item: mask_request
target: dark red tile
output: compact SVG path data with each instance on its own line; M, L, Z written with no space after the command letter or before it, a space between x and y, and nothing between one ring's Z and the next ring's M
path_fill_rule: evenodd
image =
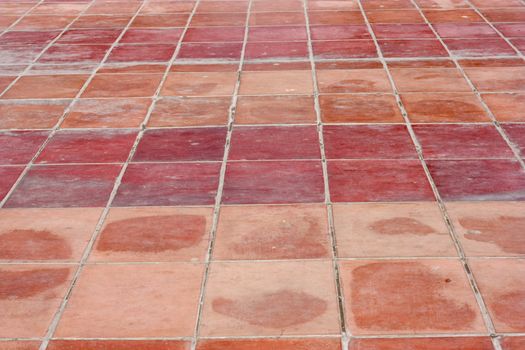
M414 146L406 127L403 125L364 125L342 126L326 125L323 131L326 155L327 159L417 159L417 154Z
M147 45L121 45L117 46L112 50L107 62L166 62L171 59L175 51L176 45L174 44L149 44Z
M310 5L317 4L317 6L312 6L309 8L314 8L321 11L309 11L308 13L309 21L311 25L338 25L361 24L365 24L364 18L358 8L354 8L358 11L331 11L325 7L330 7L330 4L334 4L334 2L319 1L315 2L310 1ZM345 3L341 1L336 1L340 5ZM350 1L346 3L352 4Z
M258 204L301 203L324 202L324 188L321 161L265 161L263 162L230 162L227 167L224 187L223 202L227 204Z
M428 159L441 159L462 158L466 159L485 158L513 158L513 153L504 140L494 127L487 124L483 125L469 124L457 125L459 124L445 124L443 125L415 125L414 130L423 150L424 157Z
M117 39L120 34L122 30L118 29L71 29L64 32L56 43L59 44L111 44Z
M172 161L222 161L224 153L224 147L226 139L226 128L220 127L188 128L167 129L147 130L140 142L134 157L132 161L139 162Z
M129 29L123 36L120 41L120 43L130 44L135 43L142 43L146 44L159 43L167 44L176 45L182 33L183 29L181 28L171 28L169 29Z
M447 51L439 41L430 39L426 40L379 40L378 42L384 56L387 57L444 57L448 56Z
M19 176L22 172L24 168L23 166L0 166L0 200L3 200L8 193L11 188L15 183Z
M109 45L54 45L47 50L38 60L39 63L96 63L102 61L102 60L110 47Z
M130 350L134 349L139 350L190 350L192 344L188 341L180 340L65 340L58 339L50 341L47 350ZM18 349L21 350L27 350L25 349Z
M414 7L410 0L362 0L361 2L364 9L367 10L371 10L402 9L413 9Z
M243 42L244 39L245 29L244 27L198 27L196 28L189 28L186 33L184 37L183 42Z
M435 29L441 38L478 38L482 39L491 38L498 38L497 32L492 29L490 25L485 23L439 23L434 25Z
M482 39L445 39L444 41L451 53L456 56L469 57L499 56L510 56L516 54L513 48L506 43L503 39L497 38L495 39L486 38Z
M270 126L266 127L236 127L233 132L232 137L229 156L229 160L250 160L273 159L320 159L320 150L318 134L315 126L287 126L277 127Z
M491 22L514 22L521 23L525 22L525 8L502 8L500 9L488 9L481 11L484 16Z
M371 40L354 40L350 41L315 41L312 43L314 55L315 58L327 59L348 58L370 58L377 57L377 51L373 41Z
M258 42L256 43L248 43L246 47L245 58L249 60L254 59L273 59L296 58L302 58L307 59L309 54L307 44L307 42Z
M505 131L509 137L512 143L513 143L520 149L522 158L525 158L525 124L505 124L503 127Z
M60 31L9 31L0 36L0 46L15 45L44 45L49 43L56 37L60 34Z
M324 25L320 26L311 26L311 32L312 40L338 40L361 39L371 39L371 36L366 26L364 25Z
M489 200L525 200L525 172L517 161L504 160L478 159L480 160L432 160L427 162L431 174L444 200L452 201L456 200L460 201Z
M214 205L221 165L218 161L211 163L152 163L130 164L125 173L114 202L114 206L156 206L179 205Z
M7 207L100 207L105 206L113 187L115 179L120 171L121 165L55 165L53 166L33 166L19 184L6 204Z
M228 59L239 60L242 49L242 43L186 43L181 45L181 49L178 55L178 59Z
M433 201L434 196L423 169L419 160L348 160L344 161L328 161L328 176L332 202L378 202L401 201Z
M0 165L25 164L29 162L46 139L49 133L48 131L9 131L0 133Z
M498 23L500 24L495 24L496 27L504 36L509 37L525 37L525 23Z
M99 130L83 131L69 130L67 131L58 131L46 146L36 161L38 163L102 163L125 162L131 149L137 135L137 131L127 130Z
M280 41L305 41L308 39L306 29L306 27L302 26L274 26L270 27L254 27L250 28L248 35L248 42L257 42Z
M246 13L198 13L194 15L190 24L191 27L195 27L210 26L208 27L217 26L221 27L226 26L244 26L246 22Z
M372 26L373 30L377 39L425 39L436 38L430 27L426 24L376 24Z

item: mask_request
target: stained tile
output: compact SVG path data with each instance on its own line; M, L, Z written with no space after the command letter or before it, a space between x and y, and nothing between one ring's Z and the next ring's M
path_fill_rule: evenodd
M211 26L217 26L221 27L226 26L244 26L246 22L246 13L196 13L193 17L190 26L193 27L202 26L206 27Z
M433 24L438 23L461 23L484 22L483 18L477 14L475 10L471 9L446 9L442 10L423 10L424 14L428 21Z
M147 130L141 140L132 161L137 162L192 161L221 161L223 158L227 132L226 128L220 127L207 128L185 128L167 129Z
M242 49L242 43L183 43L177 59L209 59L240 60Z
M512 143L514 143L520 151L523 157L525 157L525 125L523 124L507 124L503 126L504 130L508 135Z
M364 95L339 94L335 95L321 95L319 99L320 103L322 119L324 123L402 123L404 120L400 112L396 101L393 95Z
M397 68L395 69L391 69L392 76L397 87L400 92L470 92L471 89L458 70L446 68Z
M248 43L246 47L245 56L245 60L264 59L277 59L292 58L296 59L301 58L308 59L308 51L307 42L258 42L256 43Z
M482 39L445 39L444 41L447 46L453 55L457 56L468 57L500 56L511 56L516 54L513 48L506 43L503 39L493 39L486 38Z
M117 29L69 29L60 36L60 37L56 42L56 44L112 44L117 39L121 32L121 30Z
M152 2L149 2L142 7L140 11L141 14L154 14L156 15L165 13L172 14L184 12L190 12L193 10L196 3L195 1L156 1Z
M233 94L233 92L237 78L237 74L234 72L174 72L176 73L169 73L161 92L161 95L166 96L228 96Z
M55 38L60 34L60 31L9 31L4 33L0 37L2 46L15 45L43 45L48 44Z
M341 263L342 282L347 313L346 317L353 334L361 335L388 334L446 333L450 331L468 333L486 332L485 327L474 296L460 262L456 260L391 260L387 261L377 260L347 261ZM382 298L376 298L379 292Z
M370 23L425 23L423 18L418 11L414 9L415 10L372 10L366 11L366 15Z
M246 12L248 9L248 3L241 1L232 0L232 1L209 2L207 1L200 3L198 7L197 12L213 13L217 12L221 13L228 12Z
M436 337L428 338L400 338L390 339L386 338L364 339L355 339L350 342L349 350L455 350L463 348L465 349L488 350L494 349L492 343L489 337L456 337L440 338Z
M161 80L161 74L120 74L116 76L112 74L97 74L90 83L82 95L83 98L89 98L124 97L148 97L153 96Z
M340 333L332 266L328 261L302 262L277 262L255 263L251 262L227 263L213 263L210 272L201 323L201 335L206 336L293 335L312 334L334 335ZM237 288L230 288L231 283L235 283Z
M44 142L50 132L44 131L9 131L5 132L0 132L0 165L18 164L25 165L33 158L39 148Z
M525 122L525 94L521 93L500 93L496 94L483 94L482 97L498 121L505 122Z
M157 43L162 43L175 45L179 39L182 33L183 29L181 28L170 28L168 29L128 29L121 39L120 43L132 44L133 43L146 43L150 44Z
M4 99L8 98L13 99L62 98L75 97L76 95L87 79L87 76L83 75L36 75L32 76L23 76L1 97Z
M314 101L312 96L291 96L240 96L236 105L235 123L240 124L276 124L313 123L317 120L314 108Z
M372 28L377 39L431 39L436 38L430 27L426 24L374 24Z
M317 70L317 76L319 89L321 93L348 93L371 92L391 92L392 90L386 74L384 70L376 69L365 69L345 70L338 69L334 70Z
M311 26L311 32L312 40L339 40L362 39L370 39L371 37L366 26L364 25L324 25L320 26Z
M261 95L284 94L313 94L313 85L311 72L298 70L299 71L256 71L244 72L241 77L240 94L243 95Z
M490 69L482 68L469 68L465 69L467 75L472 81L476 88L481 91L521 91L525 90L525 67L491 67Z
M324 188L321 165L320 161L267 161L263 162L232 162L227 165L223 197L224 204L267 204L290 203L305 203L322 202L324 198Z
M348 160L344 161L328 161L328 176L332 202L380 202L403 201L426 201L433 200L434 196L419 160Z
M231 97L164 97L157 101L149 119L148 126L155 127L200 126L225 125L228 120L231 101Z
M194 328L203 269L203 265L187 263L169 263L150 265L92 265L85 267L82 273L56 331L56 337L95 338L160 337L192 336ZM150 298L153 293L156 298ZM121 327L124 322L127 327Z
M124 207L129 206L151 206L184 205L214 205L219 177L220 163L143 163L141 164L130 164L127 169L114 202L114 206Z
M188 20L190 13L171 13L169 14L163 13L152 15L138 15L132 22L130 26L132 28L146 28L171 27L184 27Z
M15 183L22 172L25 166L0 166L0 200L3 200Z
M73 22L70 28L73 29L91 29L95 28L100 29L122 29L126 27L128 23L131 18L131 15L84 15L80 16L77 20Z
M277 3L270 1L266 1L257 1L252 7L251 11L255 12L278 11L301 11L303 8L303 2L296 0L284 0Z
M441 38L475 38L482 39L497 38L498 36L497 32L488 24L484 23L443 23L434 25L435 29Z
M299 348L307 350L323 349L326 350L342 350L340 338L324 338L283 338L277 339L273 338L249 339L230 339L226 340L216 339L204 339L199 341L197 345L197 350L217 350L226 348L230 350L244 350L248 349L269 350L275 349L277 348L281 350L294 350Z
M29 15L24 17L11 29L18 30L62 30L72 23L73 23L76 17L74 16L54 16L52 17L44 15Z
M310 1L309 3L311 10L320 10L318 11L308 11L309 21L311 25L337 25L360 24L365 24L365 21L358 7L352 7L353 10L357 9L357 11L346 11L343 9L334 12L332 7L338 7L352 5L356 5L355 3L343 1L332 1L328 2L323 0L321 1Z
M429 39L423 40L418 40L405 39L401 40L379 40L378 43L384 56L388 58L395 57L447 57L448 53L438 40Z
M110 47L109 45L53 45L38 59L37 63L49 63L53 64L68 63L98 63L102 61Z
M23 64L28 64L33 62L44 48L43 44L38 46L36 45L26 45L24 46L7 46L1 48L0 60L0 64L8 65Z
M106 350L110 348L114 350L123 350L133 348L137 348L143 350L189 350L191 345L189 341L181 340L102 340L85 340L63 339L57 339L55 340L51 340L48 346L48 350L78 350L82 349L99 350Z
M131 45L120 45L115 47L108 58L107 62L168 62L172 57L176 49L176 45L162 44L135 44Z
M313 52L315 59L340 59L363 58L373 58L377 57L377 50L372 40L348 40L344 41L316 41L312 42Z

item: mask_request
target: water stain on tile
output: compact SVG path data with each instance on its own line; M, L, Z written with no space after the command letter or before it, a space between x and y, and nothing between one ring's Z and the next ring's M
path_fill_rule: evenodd
M67 259L71 258L72 254L71 248L64 238L45 230L20 229L16 229L0 233L0 259L10 260L19 259L35 260L54 259Z
M0 270L0 300L5 299L26 299L43 293L65 283L69 275L69 268L42 268L23 271L16 271Z
M499 321L512 328L517 330L521 330L525 329L525 319L523 316L525 313L525 290L514 290L509 292L500 294L494 298L491 304L491 308Z
M477 217L468 217L460 218L459 222L464 228L468 230L464 237L470 240L495 244L505 252L510 253L523 253L525 245L525 237L523 234L523 227L525 227L525 217L503 216L499 216L496 220L492 219L484 220Z
M431 227L415 219L406 217L397 217L376 221L369 226L373 230L378 233L388 235L394 235L413 234L419 236L429 235L438 233Z
M108 224L105 228L102 233L96 249L100 251L137 252L156 252L175 251L197 245L201 241L206 230L206 217L197 215L166 215L164 216L152 216L133 218L116 221Z
M326 301L304 292L298 292L286 289L283 289L272 293L267 293L242 300L234 300L220 297L213 300L212 307L214 311L227 316L241 320L253 325L276 329L285 328L309 322L321 315L326 311L327 307Z

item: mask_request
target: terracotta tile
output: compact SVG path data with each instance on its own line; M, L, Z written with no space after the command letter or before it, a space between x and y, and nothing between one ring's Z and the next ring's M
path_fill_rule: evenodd
M329 59L372 58L377 57L377 51L373 41L371 40L349 40L347 41L315 41L312 43L314 56L317 59Z
M513 153L499 133L496 128L489 124L481 125L464 125L444 124L442 125L418 125L414 126L414 130L418 139L421 144L424 157L427 159L446 159L457 158L466 159L489 158L505 158L510 159L514 158Z
M349 350L450 350L465 349L488 350L493 349L492 343L489 337L470 337L460 336L462 337L436 338L438 337L426 338L406 338L384 339L377 338L375 339L355 339L350 342Z
M471 259L469 263L473 271L474 277L493 321L497 332L522 332L525 328L525 321L523 316L525 312L525 305L522 303L524 295L525 285L522 277L525 272L525 261L518 259Z
M517 0L472 0L472 4L479 8L506 7L519 7L523 6L523 3Z
M308 40L307 34L305 26L273 26L271 27L254 27L250 28L248 35L248 42L259 42L282 41L290 42L293 41L304 41Z
M482 68L469 68L465 69L466 73L478 90L483 91L521 91L525 90L525 67L493 67L489 70Z
M114 202L114 206L126 207L131 206L201 205L214 205L219 176L220 163L212 163L164 163L130 164L127 169Z
M376 69L363 69L347 70L337 69L335 70L318 70L317 75L319 91L322 93L348 93L371 92L391 92L392 88L388 80L388 78L384 70Z
M140 7L140 2L134 1L126 1L114 2L100 1L95 3L91 5L85 13L88 14L135 14Z
M459 260L413 260L407 261L399 260L379 261L371 260L367 261L348 261L340 263L348 322L353 334L361 335L382 334L425 334L454 332L471 333L486 332L484 324L475 299ZM376 298L379 292L382 298Z
M362 5L365 10L370 10L377 9L375 10L394 9L413 9L414 7L410 0L363 0Z
M310 9L318 9L323 11L308 11L309 21L311 25L337 25L360 24L365 24L365 20L360 11L345 11L347 10L330 11L330 4L346 5L350 5L353 3L346 1L316 1ZM359 10L358 6L356 10ZM311 5L312 1L310 1Z
M163 208L112 208L98 237L90 257L90 261L142 262L147 261L203 261L208 249L208 236L212 220L212 208Z
M197 27L193 28L188 28L188 29L183 39L184 42L243 42L245 29L242 27Z
M522 155L522 157L525 157L525 125L523 124L507 124L503 126L503 127L505 131L510 138L511 142L519 149Z
M120 165L56 165L54 166L35 166L24 176L5 206L12 208L19 207L90 207L105 206L113 187L114 181L120 170Z
M398 68L394 69L391 69L392 76L397 87L400 92L471 92L471 89L464 78L457 69L441 68Z
M474 93L408 93L401 95L401 99L411 121L415 123L439 123L460 122L464 123L475 122L489 122L489 118L484 108Z
M90 5L85 3L84 4L80 3L43 3L34 8L30 13L33 15L78 15L82 13Z
M507 336L509 337L504 337L501 343L503 346L504 350L518 350L524 346L525 346L525 337L515 336L517 337L511 336Z
M320 26L311 26L311 32L312 40L338 40L361 39L370 39L371 37L366 26L364 25L324 25Z
M303 11L303 3L298 0L283 0L279 2L260 0L262 1L257 1L252 5L251 11L255 12L278 11Z
M457 56L468 57L500 56L511 56L516 54L513 48L508 45L503 39L490 39L487 38L483 39L445 39L444 41L447 46L453 55Z
M274 262L258 263L250 262L228 263L213 263L210 271L201 324L201 335L206 336L294 335L313 334L335 335L340 333L336 302L335 287L331 262L326 261L294 262ZM232 282L236 284L236 289L230 288Z
M55 38L60 34L60 31L9 31L1 35L0 39L2 40L1 44L2 46L15 45L44 45L48 44Z
M287 205L283 206L222 206L215 241L213 257L219 260L256 260L297 259L318 259L331 257L330 240L328 232L327 213L323 205Z
M5 209L0 212L0 260L11 261L53 260L74 261L79 261L87 244L93 233L102 209L93 208L71 209L38 209ZM31 220L27 220L30 216Z
M483 23L440 23L433 26L441 38L472 38L481 39L498 38L498 34L489 24Z
M324 127L323 132L326 156L327 159L417 159L417 154L414 146L406 127L402 125L368 125L336 126L330 125Z
M191 27L204 26L206 27L211 26L244 26L246 21L247 13L198 13L194 15L190 24Z
M15 164L19 164L26 165L33 157L39 148L44 142L47 139L49 132L45 131L8 131L6 132L0 132L0 164L4 165Z
M174 73L169 73L161 92L161 95L166 96L229 96L233 94L233 92L237 78L237 72L176 72Z
M108 98L110 99L80 99L74 104L61 126L63 128L137 128L146 116L151 100L147 99L132 98L120 99Z
M24 17L11 29L18 30L61 30L66 28L69 24L73 23L76 17L74 16L54 16L52 17L44 15L29 15Z
M228 164L226 171L223 199L224 204L266 204L322 202L324 198L324 189L321 164L319 161L268 161L264 162L232 162Z
M283 124L306 123L314 123L316 120L313 97L309 96L240 96L236 105L235 123L240 124L270 124L274 123Z
M320 102L321 112L323 122L328 123L401 123L404 121L399 109L396 101L393 95L364 95L339 94L335 95L320 95Z
M154 14L156 15L166 13L172 14L184 12L190 13L194 9L196 2L194 1L155 1L146 3L141 9L139 13L144 14Z
M147 28L170 27L184 27L189 19L189 13L178 13L166 14L160 13L153 15L140 15L136 17L133 21L130 26L132 28Z
M193 334L203 269L203 265L187 263L170 263L151 265L93 265L85 267L82 273L56 331L56 337L95 338L162 337L192 336ZM121 327L124 322L127 327ZM151 298L152 292L156 297Z
M185 128L167 129L147 130L141 140L132 161L137 162L193 161L221 161L223 158L227 130L223 127L208 127L204 128Z
M197 345L197 350L218 350L222 349L237 350L270 350L274 349L287 350L293 350L297 349L312 350L320 349L329 350L342 350L340 339L336 338L282 338L278 339L270 338L266 339L262 339L231 339L227 340L213 339L204 339L199 341Z
M498 121L505 122L525 122L525 94L521 93L500 93L496 94L483 94L482 97Z
M376 24L372 26L376 38L381 39L431 39L436 38L430 27L426 24Z
M0 166L0 200L3 200L17 180L24 168L24 166Z
M474 10L470 9L455 9L451 10L423 10L425 16L431 24L438 23L463 23L480 22L484 22L483 18L478 15Z
M205 59L236 60L240 60L242 49L242 43L183 43L177 59Z
M196 12L214 13L212 12L246 12L248 9L248 3L244 1L238 1L234 0L232 1L221 1L217 2L211 1L200 2Z
M498 23L494 25L504 36L509 37L521 37L525 36L525 24L521 23Z
M8 98L17 99L42 98L63 98L74 97L76 95L87 79L87 76L83 75L37 75L33 76L23 76L1 97L4 99Z
M348 160L344 161L328 161L328 176L332 202L380 202L403 201L433 201L434 196L419 160Z
M155 127L199 126L223 125L227 124L231 99L230 97L206 97L202 98L196 97L165 97L157 101L148 123L148 126Z
M450 237L438 205L433 202L418 202L414 203L392 203L344 204L338 204L334 206L335 233L337 238L338 256L342 258L388 257L435 257L444 256L453 257L457 256L453 242Z
M366 15L370 23L408 23L424 23L424 20L417 10L369 10L371 11L366 11Z
M249 23L250 26L257 26L280 25L305 25L305 18L304 14L301 10L300 12L256 12L250 14Z
M4 350L38 350L40 346L40 341L14 341L9 340L5 341L2 341L2 346Z
M505 7L501 9L487 9L482 11L482 14L491 22L515 22L522 23L525 19L525 10L523 9L510 8L506 9Z
M189 350L191 345L190 341L180 340L99 340L61 340L57 339L55 340L51 340L48 346L48 350L108 350L106 349L119 350L138 349L145 350Z
M402 40L380 40L378 42L384 56L388 58L395 57L447 57L448 53L438 40L431 39L421 40L415 40L406 39Z
M176 49L176 45L160 44L146 44L142 45L136 44L131 45L120 45L113 48L107 62L168 62L172 57Z
M172 44L172 45L176 44L182 34L183 28L170 28L168 29L128 29L119 42L128 44L137 43L146 43L150 44L157 43Z
M50 63L54 64L65 63L96 63L101 62L110 47L109 45L53 45L38 59L37 63Z
M248 43L246 47L245 56L245 60L266 59L302 58L306 60L309 54L308 51L307 42L269 42L265 43L261 42L255 43Z
M516 161L509 160L439 160L427 161L431 174L443 198L448 201L452 201L456 200L460 201L513 200L521 200L525 199L525 172Z
M268 71L244 72L241 76L240 95L258 95L287 94L313 94L313 85L311 72L298 70L299 71Z
M112 97L146 97L153 96L160 82L162 76L159 74L123 74L116 76L112 74L97 74L90 83L82 95L83 98Z
M25 265L0 265L0 306L2 310L0 314L0 321L3 326L0 329L0 336L6 338L35 338L44 336L51 321L60 304L70 282L73 272L73 267L66 265ZM16 346L12 350L20 350Z
M57 44L111 44L116 41L121 32L121 29L69 29L61 35L59 39L55 42Z
M248 127L235 127L232 135L229 156L229 160L252 160L285 159L321 159L319 141L319 139L316 126L270 126Z
M466 8L470 8L469 4L464 0L416 0L416 2L420 8L427 9L445 9Z
M73 22L70 28L73 29L91 29L95 28L100 29L111 29L118 28L122 29L125 28L131 18L131 15L81 15L77 20Z

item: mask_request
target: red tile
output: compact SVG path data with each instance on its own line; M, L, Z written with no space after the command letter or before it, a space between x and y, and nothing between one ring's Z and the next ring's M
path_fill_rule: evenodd
M516 22L521 23L525 21L525 9L519 8L503 8L499 9L487 9L482 11L482 14L491 22Z
M350 41L314 41L312 44L315 58L324 59L353 58L372 58L377 57L377 50L372 40L354 40Z
M125 162L131 149L138 131L126 130L82 131L72 131L60 131L53 136L36 161L36 163L108 163Z
M234 0L232 1L218 1L220 2L209 1L201 2L197 8L197 12L203 12L207 13L214 12L246 12L248 9L248 3L245 1L238 1Z
M143 45L121 45L117 46L112 50L107 62L166 62L171 59L175 51L176 45L160 44L145 44Z
M196 350L222 350L226 349L231 350L273 350L277 349L282 350L295 350L299 349L304 350L342 350L341 344L341 340L337 338L294 338L266 339L263 338L259 339L228 339L224 340L218 339L204 339L199 341Z
M303 11L303 3L298 0L283 0L279 2L267 1L257 1L253 6L251 11L256 12L279 11Z
M378 43L384 56L388 58L393 57L446 57L448 54L445 49L439 41L430 39L426 40L379 40Z
M465 69L467 75L472 81L476 88L481 91L525 91L525 67L520 66L518 67L491 67L490 69L482 68L469 68Z
M61 35L56 44L112 44L117 39L121 32L121 29L69 29Z
M492 343L489 337L466 337L462 336L460 337L438 338L439 337L425 338L407 338L385 339L355 339L350 342L349 350L457 350L461 349L486 350L492 350L493 348Z
M512 143L517 146L520 151L523 159L525 156L525 124L506 124L502 127L509 137Z
M23 99L34 98L62 98L75 97L87 79L87 76L83 75L37 75L33 76L22 76L1 98Z
M191 12L196 4L196 1L155 1L146 3L141 9L140 14L153 14L157 15L165 13L169 14L173 14L187 12L187 13Z
M15 45L44 45L49 43L60 34L60 31L9 31L0 36L1 46Z
M392 76L397 87L400 92L471 92L471 88L461 74L457 69L443 68L398 68L394 69L391 69Z
M489 94L483 94L482 97L498 121L503 122L525 122L525 93L491 93Z
M152 15L140 15L136 17L131 24L130 28L147 28L170 27L184 27L188 20L190 13L173 13L169 14L163 13Z
M44 142L50 132L44 131L12 131L8 132L0 132L0 165L17 164L27 164L33 157L39 148Z
M40 347L40 341L14 341L6 340L8 341L3 341L2 344L3 350L38 350Z
M499 38L495 39L483 38L485 39L445 39L444 41L447 46L453 55L467 57L501 56L511 56L516 54L514 50L504 40Z
M305 41L308 39L306 29L304 26L300 26L296 27L292 26L274 26L270 27L254 27L250 28L248 35L248 42L257 42L280 41Z
M198 13L194 15L190 24L191 27L203 26L207 27L210 26L217 26L221 27L226 26L244 26L246 22L246 13Z
M524 37L525 35L525 24L523 23L498 23L500 24L495 24L496 27L504 36L509 37Z
M233 92L237 79L237 73L229 71L227 72L178 72L170 73L167 78L161 92L162 96L230 96Z
M323 122L328 123L400 123L404 122L396 101L393 95L368 95L346 94L336 94L332 95L320 95L320 104Z
M266 161L264 162L232 162L228 164L226 171L223 198L225 204L259 204L297 203L320 202L324 201L324 188L321 163L317 161Z
M307 59L309 54L307 44L307 42L258 42L256 43L248 43L246 47L245 57L247 60L258 59L272 59L295 58L302 58Z
M502 341L501 342L502 345L504 350L518 350L522 349L525 345L525 337L515 336L507 336L509 337L504 337Z
M241 55L242 47L242 43L184 43L178 55L178 59L222 59L239 60Z
M392 88L385 71L381 69L334 69L332 70L317 70L317 75L319 91L322 93L351 93L374 92L392 92Z
M114 202L114 206L156 206L179 205L214 205L219 177L220 163L146 163L129 165L123 179Z
M157 101L149 119L148 126L153 127L202 126L226 125L228 120L231 101L231 97L190 97L186 98L182 97L164 97Z
M54 45L47 50L38 60L38 63L51 63L55 64L62 63L96 63L102 61L110 47L109 45Z
M525 172L516 161L508 160L482 160L435 160L427 162L429 169L439 191L444 199L449 201L458 200L525 200Z
M161 74L123 74L116 76L112 74L98 74L97 73L82 95L83 98L104 97L148 97L153 96L161 80L162 76Z
M368 18L369 22L374 24L379 23L397 23L424 23L424 19L417 10L413 9L403 10L397 9L399 10L372 10L366 11L366 15Z
M184 37L183 42L243 42L244 38L245 30L243 27L197 27L195 28L188 28L188 29Z
M56 165L54 166L33 166L16 188L6 205L8 207L95 207L105 206L113 187L115 179L120 171L120 165Z
M44 46L28 45L24 46L9 46L1 48L2 52L0 56L0 64L12 65L17 64L31 63L40 53L44 48Z
M4 101L0 102L0 115L3 115L0 119L0 128L5 129L50 129L57 123L64 110L70 101L58 100L30 100L20 101L12 100L10 101Z
M488 158L513 158L514 156L511 150L496 129L491 125L463 125L445 124L443 125L415 125L414 128L416 135L422 146L423 154L426 159L443 159L460 158L465 159Z
M0 200L3 200L17 180L23 170L23 166L0 166Z
M406 127L402 125L368 125L338 126L328 125L324 127L323 132L326 155L326 159L417 159L417 154L414 146Z
M73 22L70 28L73 29L91 29L95 28L100 29L122 29L126 27L128 23L131 18L131 15L83 15Z
M442 23L433 25L435 29L441 38L476 38L481 39L498 38L498 34L489 24L483 23Z
M433 24L438 23L463 23L480 22L484 22L483 18L476 13L473 9L446 9L444 10L429 10L423 11L425 15L429 22Z
M189 341L179 340L66 340L57 340L51 340L47 348L47 349L52 350L121 350L137 349L146 350L190 350L191 344Z
M428 201L433 200L434 196L419 160L349 160L345 161L328 161L328 176L332 202L378 202L401 201Z
M262 126L260 127L235 127L232 137L229 155L229 160L252 160L275 159L320 159L320 150L318 134L316 126L284 126L280 127L268 126L269 127Z
M430 27L426 24L376 24L372 26L374 32L377 39L429 39L436 38Z
M224 147L226 139L227 128L207 127L205 128L189 128L167 129L147 130L141 140L133 159L134 162L189 161L222 161L224 153Z
M255 12L250 14L249 25L252 26L285 25L305 25L305 17L303 11L299 12Z
M321 26L312 26L311 29L312 40L338 40L361 39L371 39L371 37L366 26L364 25L325 25Z
M183 29L181 28L172 28L168 29L128 29L121 39L120 43L130 44L135 43L146 43L151 44L156 43L160 44L161 43L167 44L176 45L182 33Z
M309 21L311 25L338 25L361 24L365 24L365 20L360 11L330 11L330 5L337 7L345 6L346 4L351 5L356 5L352 2L337 1L335 2L327 2L323 0L321 1L310 1L310 9L321 10L319 11L308 11ZM352 9L360 10L358 7Z

